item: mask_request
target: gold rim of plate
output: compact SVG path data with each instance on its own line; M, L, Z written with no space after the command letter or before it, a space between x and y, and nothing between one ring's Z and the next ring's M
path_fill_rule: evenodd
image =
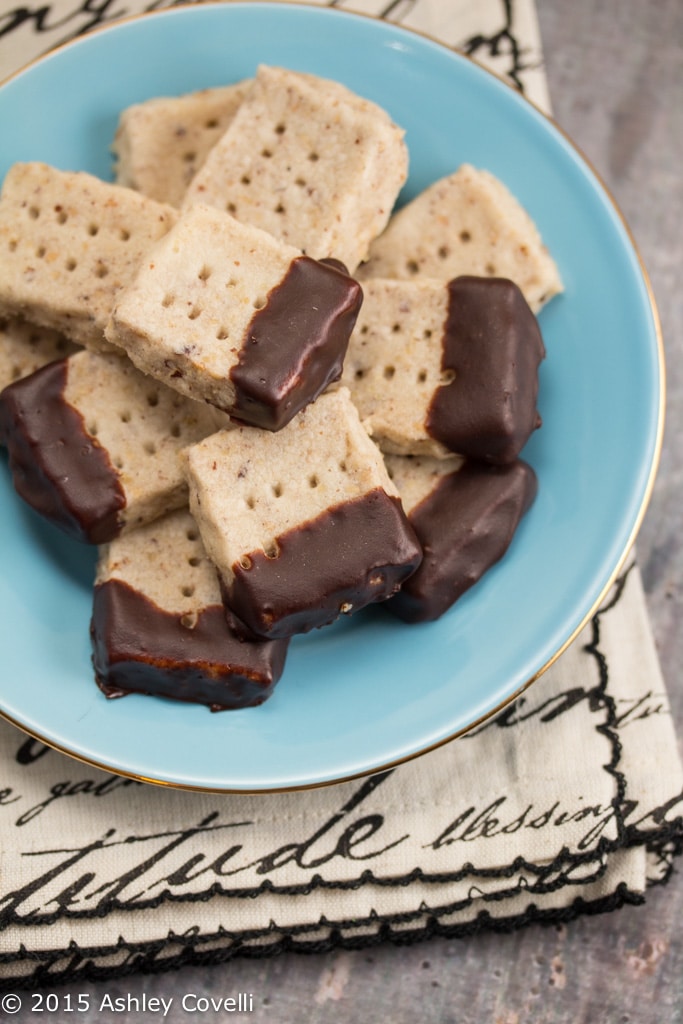
M89 766L143 783L191 792L251 795L296 792L325 788L383 772L414 760L463 736L497 715L516 700L554 664L569 647L599 609L623 567L635 542L651 498L660 461L663 442L666 398L666 373L661 322L649 276L632 232L614 196L601 175L580 148L549 114L518 90L506 79L470 56L456 50L425 32L400 25L392 25L401 31L420 37L470 62L505 86L533 108L559 133L589 169L609 200L626 233L637 259L646 289L656 335L660 385L658 399L658 415L655 448L643 497L635 522L623 551L600 594L568 638L537 672L497 706L464 727L435 742L404 756L367 770L317 782L283 786L248 788L232 788L228 786L204 786L172 782L113 767L72 751L22 724L0 709L0 717L30 736L55 750ZM90 36L111 30L125 23L167 15L178 10L196 8L198 3L187 2L159 10L131 15L91 30L87 35L66 41L21 67L0 82L0 88L15 77L59 51L78 44ZM308 3L303 0L284 0L288 5L315 10L329 10L337 16L381 20L371 15ZM228 7L242 0L205 0L201 6Z

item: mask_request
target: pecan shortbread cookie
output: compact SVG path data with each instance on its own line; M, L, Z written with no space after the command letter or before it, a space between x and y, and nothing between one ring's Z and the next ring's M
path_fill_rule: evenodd
M248 90L250 81L243 81L228 86L204 89L177 97L157 97L128 107L121 113L112 146L115 157L115 171L117 183L137 190L152 199L178 207L182 203L187 187L213 147L228 128Z
M336 257L352 272L367 255L370 243L384 228L407 175L408 157L402 131L383 109L334 81L277 67L261 66L249 91L223 138L215 145L188 188L184 203L206 202L263 229L314 258Z
M397 594L385 602L386 609L406 622L432 621L440 617L506 553L521 519L533 502L537 489L536 475L530 466L521 460L505 466L493 466L453 458L442 460L432 458L388 456L386 460L389 473L398 488L406 513L423 547L424 555L422 563Z
M372 244L368 261L358 271L359 280L375 277L410 279L421 276L449 280L461 275L508 277L519 286L533 311L537 312L550 298L562 291L562 284L557 266L547 250L531 217L502 182L490 173L465 164L457 172L434 183L395 214L383 234Z
M78 350L77 346L58 331L38 326L18 317L0 318L0 389L28 375L46 364L74 353Z
M129 189L104 182L85 172L65 172L42 163L16 163L7 174L0 197L0 314L24 317L33 322L59 331L75 342L99 350L108 348L103 335L117 293L131 281L149 247L168 230L178 214L172 207L155 202Z

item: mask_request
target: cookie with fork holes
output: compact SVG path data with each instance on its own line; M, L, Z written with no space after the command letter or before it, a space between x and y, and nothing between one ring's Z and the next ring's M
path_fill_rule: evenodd
M447 280L464 275L504 277L513 280L520 288L534 313L563 289L559 271L531 217L505 185L491 173L465 164L454 173L438 180L395 213L382 235L373 242L367 262L358 271L357 277L363 281L370 277L413 279L422 276Z
M157 203L127 188L105 182L85 172L66 172L42 163L15 163L5 177L0 198L0 316L21 316L39 325L59 331L76 343L98 350L109 349L103 334L117 293L131 281L149 247L168 230L178 214L171 206Z
M189 184L211 150L230 125L250 86L248 80L225 86L203 89L176 97L157 97L132 105L121 112L112 146L115 157L115 174L117 184L132 188L157 201L180 207Z
M215 145L188 188L184 203L205 202L263 229L314 258L337 258L352 272L367 255L371 242L385 227L400 190L407 177L408 157L403 130L392 122L385 110L339 83L305 73L263 65L259 67L252 86L222 139Z

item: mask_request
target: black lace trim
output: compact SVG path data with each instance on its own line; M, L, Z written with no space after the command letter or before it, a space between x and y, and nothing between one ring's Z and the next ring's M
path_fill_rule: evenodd
M205 966L221 964L236 958L262 959L285 953L326 953L340 949L351 951L372 948L384 943L402 946L437 938L467 938L486 930L509 934L529 924L557 925L567 923L582 915L610 912L627 904L638 905L644 902L642 895L631 891L622 883L608 896L591 901L578 897L569 905L561 908L543 909L531 903L521 916L496 917L483 908L474 919L465 923L446 924L433 914L414 927L400 927L412 915L381 916L338 923L320 922L331 927L327 936L307 940L304 930L293 929L285 935L277 934L270 943L251 944L242 938L231 939L224 930L210 935L187 934L181 935L170 934L166 939L143 943L127 943L123 941L110 948L81 948L73 942L66 951L23 952L22 963L35 962L35 968L31 975L2 980L2 986L18 991L82 981L100 981L140 974L159 974L187 966ZM122 953L124 958L114 966L103 965L96 960ZM349 934L349 928L374 925L373 933ZM253 934L253 938L268 939L268 929ZM164 956L164 950L172 944L178 952Z

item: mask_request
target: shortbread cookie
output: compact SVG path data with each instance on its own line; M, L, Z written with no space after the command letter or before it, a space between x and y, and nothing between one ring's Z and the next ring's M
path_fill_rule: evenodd
M202 403L193 402L140 373L124 356L83 351L56 362L9 386L0 394L0 438L7 444L15 489L29 505L72 536L85 542L101 543L187 503L187 490L179 457L180 450L215 431L227 419Z
M452 459L388 456L386 460L389 473L398 489L407 515L423 547L424 557L420 567L385 605L390 612L407 622L431 621L438 618L493 565L505 554L521 519L532 503L537 492L537 481L532 467L520 460L502 467Z
M509 278L519 286L533 311L537 312L543 304L562 290L560 275L530 216L502 183L488 172L464 164L457 172L436 182L396 213L383 234L372 245L368 262L357 272L360 280L375 277L404 279L424 276L449 280L460 275L495 276Z
M0 320L0 390L9 384L28 375L46 364L74 353L78 347L59 332L32 324L20 318L13 317Z
M187 469L190 486L190 507L197 520L207 552L219 570L227 605L255 635L281 637L323 626L372 602L387 599L418 566L422 552L403 512L397 492L389 478L379 452L363 428L345 387L320 396L279 433L267 433L256 428L242 427L230 432L219 432L187 450Z
M259 705L269 697L282 672L286 654L287 640L246 642L237 638L226 622L217 575L204 550L194 520L188 512L183 509L117 539L101 548L95 585L91 633L95 679L106 696L113 699L134 692L207 705L214 711Z
M166 232L177 216L174 209L116 185L108 184L84 172L64 172L42 163L15 164L7 174L0 198L0 315L21 315L33 322L59 331L76 342L99 350L106 346L103 335L117 292L131 281L149 246Z
M364 425L384 452L399 454L427 454L441 457L453 452L494 463L513 462L539 422L537 411L538 367L545 351L538 324L518 287L507 279L463 276L447 283L432 280L404 281L373 279L364 282L365 301L350 341L342 379L349 388Z
M384 228L407 174L408 159L402 131L380 107L358 96L339 83L289 70L261 65L252 87L223 138L216 144L188 188L185 203L206 202L263 229L314 258L334 257L342 261L351 272L367 256L369 244Z
M115 170L117 183L134 189L159 202L180 206L188 185L212 148L228 128L251 83L246 81L223 87L205 89L177 97L158 97L126 108L121 114L112 147L116 159Z
M340 374L347 345L363 297L360 285L335 264L313 260L262 231L213 208L198 205L188 210L148 257L131 287L118 299L106 336L123 347L138 367L190 397L205 400L244 422L273 430L279 429Z

